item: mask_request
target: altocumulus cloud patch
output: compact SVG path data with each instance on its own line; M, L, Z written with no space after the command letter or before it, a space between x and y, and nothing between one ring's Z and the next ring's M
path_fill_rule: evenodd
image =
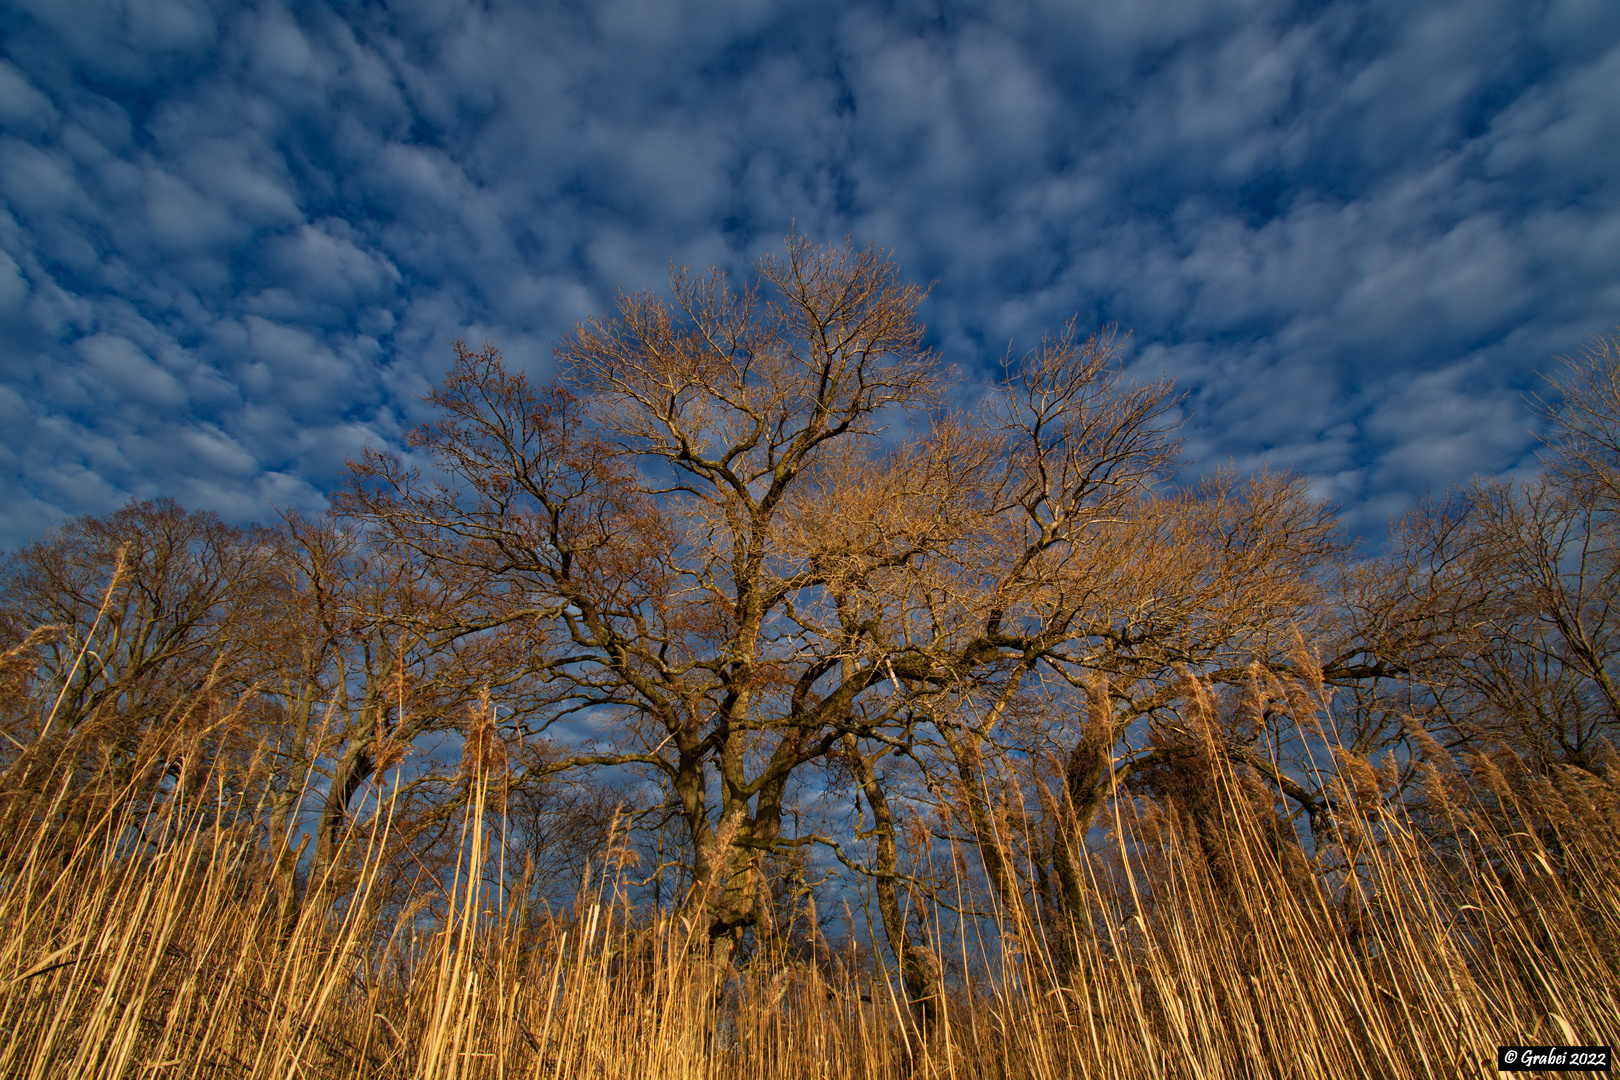
M1535 372L1620 319L1620 8L1603 0L1312 3L1232 2L956 4L595 3L230 4L20 0L0 16L0 421L4 426L0 546L22 544L65 515L109 511L131 496L170 495L244 521L286 506L315 510L361 445L397 442L446 364L449 338L492 339L537 375L549 372L551 343L587 312L608 310L620 289L660 288L673 262L740 269L789 230L892 247L911 277L935 283L925 316L969 396L1000 360L1077 314L1083 328L1115 322L1132 331L1132 370L1173 376L1187 393L1186 443L1195 470L1228 461L1301 469L1370 536L1417 491L1471 474L1533 468Z

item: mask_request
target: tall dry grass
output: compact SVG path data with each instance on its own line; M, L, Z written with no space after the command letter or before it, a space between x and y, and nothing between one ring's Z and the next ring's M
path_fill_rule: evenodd
M741 970L715 971L696 918L636 913L610 877L587 889L574 911L543 918L509 907L488 887L495 785L475 782L449 891L404 910L372 902L390 825L385 806L349 838L361 878L341 905L309 905L294 926L281 924L265 855L224 775L196 769L172 787L126 778L123 789L87 795L68 772L43 785L45 743L15 755L4 779L5 834L0 835L0 1075L23 1078L669 1077L1451 1077L1492 1075L1497 1043L1620 1042L1619 771L1535 776L1505 756L1424 763L1424 798L1397 804L1379 791L1389 781L1352 757L1340 762L1338 832L1308 859L1253 807L1252 778L1210 763L1203 813L1121 798L1106 812L1110 843L1076 853L1084 874L1080 911L1069 926L1040 925L1029 912L1006 912L990 941L969 926L954 968L979 973L951 986L932 1031L919 1034L889 979L826 954L813 963L760 952Z

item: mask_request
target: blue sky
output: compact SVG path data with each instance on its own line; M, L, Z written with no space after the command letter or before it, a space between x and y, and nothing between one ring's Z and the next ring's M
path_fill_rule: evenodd
M208 5L190 0L2 0L0 13L0 548L27 542L61 519L163 494L239 521L271 518L274 505L316 510L362 445L396 443L447 364L451 338L490 339L537 375L550 371L552 343L586 312L608 310L618 290L662 287L672 262L739 269L789 230L892 247L908 277L937 282L924 317L967 385L1069 318L1130 329L1132 372L1172 376L1188 396L1185 447L1196 468L1267 463L1304 472L1370 538L1417 492L1471 475L1533 468L1536 374L1620 321L1620 11L1614 0L1009 2L773 5L759 0Z

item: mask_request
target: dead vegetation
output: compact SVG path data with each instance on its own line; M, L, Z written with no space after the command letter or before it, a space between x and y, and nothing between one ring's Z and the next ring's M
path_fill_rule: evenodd
M1620 1031L1620 757L1614 343L1570 364L1554 403L1546 476L1518 486L1481 481L1412 510L1380 558L1358 560L1301 478L1218 471L1178 492L1163 489L1177 459L1172 388L1125 379L1115 336L1062 333L1006 365L970 414L943 408L950 371L922 346L921 295L880 252L790 243L746 288L677 272L670 301L636 295L563 342L560 382L536 385L492 349L461 347L410 461L368 452L330 515L241 530L165 502L71 522L0 564L0 1074L26 1077L1449 1076L1489 1074L1496 1044L1610 1043Z
M473 776L449 888L389 914L371 901L389 839L391 783L376 787L381 810L346 840L366 874L334 909L310 908L289 928L264 884L274 871L225 772L206 769L154 799L87 799L63 788L20 793L21 759L7 772L8 830L0 908L0 1071L15 1077L776 1077L1253 1077L1488 1076L1497 1043L1612 1043L1619 1028L1620 791L1609 777L1570 769L1539 777L1512 755L1421 762L1425 796L1408 812L1385 799L1367 764L1345 756L1332 839L1310 856L1275 831L1275 818L1256 781L1207 748L1184 764L1201 792L1111 799L1105 834L1072 850L1074 924L1063 933L1029 922L1027 907L946 935L943 909L927 915L937 937L962 952L921 1030L899 979L859 950L821 939L806 956L763 950L718 972L701 911L655 912L629 903L622 878L596 876L567 911L528 913L487 883L502 854L490 828L501 783L486 769Z

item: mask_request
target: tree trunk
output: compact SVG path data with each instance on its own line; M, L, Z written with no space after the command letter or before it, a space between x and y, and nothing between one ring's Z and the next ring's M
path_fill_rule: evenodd
M854 736L845 736L845 747L873 816L873 831L876 842L876 873L873 878L885 935L899 965L909 1004L920 1035L926 1040L937 1016L942 988L942 973L936 954L929 948L925 926L920 918L915 934L908 929L907 915L900 902L898 886L898 846L893 814L870 760L863 755Z

